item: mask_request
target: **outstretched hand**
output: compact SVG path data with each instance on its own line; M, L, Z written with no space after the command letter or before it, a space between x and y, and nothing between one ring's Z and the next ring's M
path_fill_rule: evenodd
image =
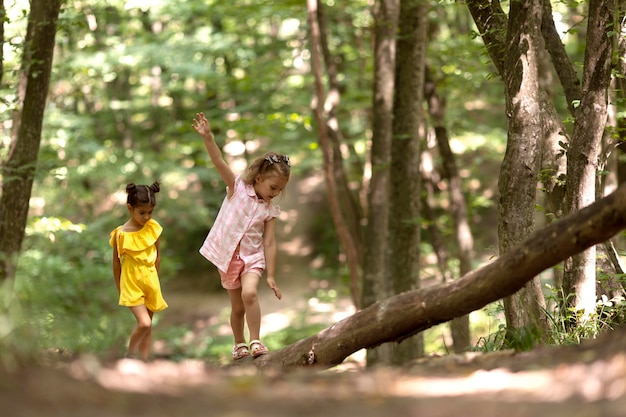
M268 285L273 291L276 297L280 300L282 299L282 295L280 290L273 279L267 279L267 283Z
M192 125L193 129L199 134L204 137L207 136L212 136L211 128L210 124L208 120L202 112L196 114L196 116L193 120Z

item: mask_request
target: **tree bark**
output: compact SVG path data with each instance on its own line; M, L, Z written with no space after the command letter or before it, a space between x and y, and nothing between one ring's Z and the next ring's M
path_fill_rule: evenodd
M18 131L10 148L7 160L1 168L2 186L2 195L0 199L0 281L13 278L24 235L29 209L29 202L37 164L44 113L49 86L55 41L57 22L61 4L61 0L32 0L28 21L22 67L26 84L23 105L17 113L19 121L15 127Z
M427 36L427 4L422 0L400 0L399 31L397 43L393 135L391 151L392 158L389 232L393 289L395 294L420 287L420 282L420 235L419 212L421 188L420 161L420 129L423 118L422 112ZM398 347L393 353L395 363L402 363L423 354L423 342L420 336Z
M563 168L562 154L570 147L567 134L554 105L550 100L545 91L540 91L541 109L544 125L543 130L545 134L542 140L542 175L543 186L546 190L546 200L549 209L557 218L568 211L565 205L565 181L570 189L569 178L562 174ZM503 74L504 53L508 49L503 41L506 31L506 24L507 18L498 1L474 0L469 0L467 4L490 55L500 74ZM542 33L546 46L549 51L566 94L568 102L576 100L577 90L577 82L573 75L575 71L563 56L563 45L555 40L553 23L549 22L550 15L544 14L542 18ZM590 40L587 45L587 52L595 48ZM558 285L561 280L558 272L554 278ZM595 27L602 23L593 17ZM571 153L567 152L567 163L571 164L569 160ZM544 3L544 10L548 10L549 6ZM567 175L572 174L568 165ZM606 57L605 63L609 63L610 59Z
M608 90L610 81L611 57L613 48L611 32L616 29L613 25L616 6L615 0L590 0L587 34L587 45L585 52L582 93L580 105L575 118L572 140L567 153L566 211L571 214L595 201L595 187L600 147L607 118ZM587 315L595 311L596 295L595 289L596 273L596 249L592 247L583 253L577 255L565 263L564 278L564 295L571 295L571 306Z
M615 142L616 148L614 154L616 169L616 181L618 185L626 182L626 157L625 153L626 147L626 116L623 111L616 114L616 119L615 124L617 128L615 132ZM615 67L617 76L614 76L616 103L626 103L626 59L619 59ZM618 29L617 44L617 56L622 57L626 57L626 0L619 0L619 19L620 25ZM616 243L619 247L623 247L626 240L623 236L615 238Z
M507 146L499 177L499 214L498 227L499 251L500 257L514 247L535 229L535 202L540 163L540 146L543 136L539 76L539 54L541 45L540 32L542 9L541 0L518 0L511 3L504 68L504 75L508 129ZM509 336L513 335L518 329L538 330L540 334L545 334L545 324L542 320L545 303L542 293L539 277L535 277L515 295L505 298L504 304Z
M362 308L368 307L378 300L387 298L391 294L389 282L388 230L389 220L389 193L393 108L395 60L395 50L398 19L398 0L378 0L375 13L374 74L374 84L372 113L373 121L373 133L371 149L371 179L369 183L367 222L365 230L365 242L363 264L362 295ZM372 349L367 352L367 366L375 365L380 360L388 362L391 358L390 349Z
M459 261L459 277L471 272L473 259L473 238L468 219L467 208L462 181L453 152L450 146L447 128L445 124L446 100L437 93L436 84L427 68L425 94L430 116L435 132L435 136L441 160L441 172L442 178L448 181L450 198L450 212L455 233L455 241L458 253L457 257ZM460 353L466 351L471 345L471 336L469 314L453 319L449 324L455 352Z
M0 44L4 46L5 41L4 28L6 17L6 9L4 4L4 0L0 0ZM0 51L0 85L2 85L3 76L4 72L4 58L3 47Z
M506 47L506 43L507 17L498 0L491 1L487 0L467 0L467 5L493 63L501 77L503 77L504 71L504 63Z
M561 219L534 233L524 241L490 263L469 273L457 280L442 284L405 292L374 304L337 323L317 334L256 359L242 360L241 364L254 364L262 368L289 369L312 366L327 368L341 363L346 357L363 348L371 348L387 342L400 342L419 332L481 308L490 303L515 293L536 276L546 269L596 244L606 241L626 227L626 184L610 195L575 213Z
M575 102L580 99L581 93L580 83L574 66L571 62L559 35L556 29L552 15L552 8L550 0L542 0L543 8L543 13L541 23L541 31L545 46L550 55L554 68L563 88L568 108L571 114L575 115Z
M335 84L331 84L331 89L327 95L322 81L323 75L322 65L325 33L322 32L320 24L321 6L318 0L307 0L311 52L312 70L315 80L315 95L313 112L318 126L318 138L323 155L325 185L326 184L331 214L339 239L346 254L347 262L350 273L350 287L353 304L358 308L361 301L360 288L362 253L362 240L360 228L358 221L361 217L354 199L349 197L353 194L347 185L338 143L338 123L335 115L339 100L339 90ZM327 64L332 60L326 59Z

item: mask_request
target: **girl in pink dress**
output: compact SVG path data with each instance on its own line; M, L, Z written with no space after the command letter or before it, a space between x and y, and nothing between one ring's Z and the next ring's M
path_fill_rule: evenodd
M129 307L136 320L137 324L130 336L126 357L148 360L151 344L152 319L154 312L165 310L168 306L162 295L158 274L160 265L159 238L163 230L160 224L152 218L153 211L156 204L155 193L159 193L160 187L158 181L149 186L143 185L128 184L126 188L127 195L127 206L130 216L127 222L113 230L110 234L110 244L113 249L113 271L116 285L119 292L119 305Z
M199 252L217 267L221 278L221 284L228 292L231 305L230 323L234 338L233 359L237 360L250 355L256 357L268 353L268 349L260 340L261 313L257 293L258 284L265 270L266 282L279 300L283 297L275 281L276 261L275 218L280 214L280 208L273 204L272 199L281 194L288 182L290 174L290 165L288 156L270 152L260 157L254 161L243 176L235 175L223 158L222 154L214 139L209 122L203 113L197 113L192 125L195 131L203 137L204 143L211 159L227 187L226 195L216 219ZM247 323L251 343L246 343L244 332L244 323Z

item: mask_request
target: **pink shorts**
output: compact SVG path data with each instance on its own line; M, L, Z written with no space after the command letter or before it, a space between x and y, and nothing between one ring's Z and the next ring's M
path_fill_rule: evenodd
M239 257L239 253L236 252L233 256L226 272L218 269L221 279L221 283L223 288L230 290L241 288L241 276L245 273L253 273L261 277L263 272L263 269L255 267L247 269L243 260Z

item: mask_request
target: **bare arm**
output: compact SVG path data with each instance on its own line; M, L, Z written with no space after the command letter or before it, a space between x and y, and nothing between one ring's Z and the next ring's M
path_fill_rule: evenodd
M212 161L229 190L229 195L233 192L234 188L235 175L224 159L221 151L217 145L211 130L210 124L203 113L197 113L193 121L192 126L197 133L202 136L206 148Z
M275 219L273 218L265 223L264 235L263 236L263 241L266 263L267 282L268 286L272 289L276 297L280 300L282 297L280 290L275 281L276 261L276 257L277 251L275 237Z
M155 264L155 266L157 273L158 274L160 270L160 259L161 261L160 254L160 239L157 239L155 243L155 245L157 253Z
M113 273L115 281L116 286L119 293L120 291L121 266L121 262L119 258L117 247L117 234L114 239L113 250L113 257L112 261Z

